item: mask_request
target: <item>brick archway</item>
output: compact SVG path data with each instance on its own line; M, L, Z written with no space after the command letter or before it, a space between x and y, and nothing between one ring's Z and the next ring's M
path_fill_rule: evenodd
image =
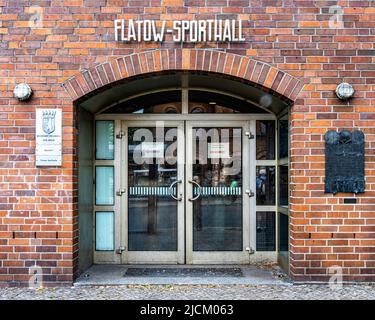
M232 80L245 83L280 97L290 105L294 102L304 86L304 82L293 76L266 63L252 59L248 57L221 51L201 49L161 49L127 55L122 57L118 57L81 72L65 81L62 85L69 95L74 104L78 104L99 93L123 83L145 77L151 77L163 72L174 72L188 71L228 77ZM77 249L73 264L73 272L76 277L81 271L78 262L79 258ZM75 161L79 158L79 147L77 147ZM79 233L78 227L79 223L74 225L74 231ZM78 247L78 236L74 240L74 245ZM74 194L78 199L78 188ZM78 146L78 133L75 142ZM75 181L78 186L78 174Z
M304 84L302 81L295 77L266 63L252 59L248 57L216 50L200 49L159 49L157 50L131 54L109 61L83 71L67 80L62 85L74 101L81 99L86 95L109 86L113 86L116 82L134 77L165 71L201 71L229 76L236 79L249 81L255 86L279 96L286 98L292 102L296 99Z

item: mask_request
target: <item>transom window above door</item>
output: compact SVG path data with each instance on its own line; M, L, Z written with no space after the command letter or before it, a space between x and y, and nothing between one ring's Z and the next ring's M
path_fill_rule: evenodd
M182 112L182 95L181 90L173 90L169 91L152 93L145 95L140 96L121 102L116 105L104 110L103 113L110 114L173 114L177 114Z
M262 108L247 100L227 94L191 88L192 89L170 90L165 90L128 98L104 109L101 113L110 114L194 114L198 113L217 114L237 114L241 113L254 114L265 114L270 113L266 108Z

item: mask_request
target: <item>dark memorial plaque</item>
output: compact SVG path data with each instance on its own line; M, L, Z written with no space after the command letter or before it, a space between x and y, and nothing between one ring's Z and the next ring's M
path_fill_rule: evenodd
M326 177L325 184L325 192L336 194L340 192L347 193L365 193L364 158L364 136L363 132L357 130L352 132L344 130L339 132L333 131L328 131L325 136Z

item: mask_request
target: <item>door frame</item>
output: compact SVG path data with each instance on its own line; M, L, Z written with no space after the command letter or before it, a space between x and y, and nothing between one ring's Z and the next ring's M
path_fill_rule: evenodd
M202 114L189 114L184 113L180 114L97 114L94 118L94 129L95 127L95 121L106 120L114 121L115 125L115 137L122 129L122 123L137 121L147 123L151 123L156 121L175 122L187 121L198 122L202 120ZM103 264L111 264L128 263L127 250L123 251L125 247L124 237L123 233L125 220L117 215L124 207L124 197L115 197L115 204L114 208L116 221L120 221L115 228L115 250L112 252L101 252L95 251L95 226L93 231L94 235L94 263ZM276 225L275 235L276 239L276 250L256 252L256 211L274 211L277 218L277 205L268 207L256 205L256 197L254 197L253 203L250 208L252 215L251 221L253 226L250 225L250 253L248 259L242 263L250 263L262 261L277 261L278 235L277 223ZM252 134L256 135L256 131L255 124L257 120L273 120L277 125L277 117L273 114L206 114L211 119L206 121L218 122L223 121L227 122L231 121L240 122L252 121L253 125L250 128ZM256 165L275 165L278 172L277 160L256 160L256 153L254 151L251 164L252 179L251 182L255 184ZM116 172L120 172L120 167L124 165L125 160L123 156L120 157L123 140L115 139L115 154L117 154L113 163ZM115 183L115 190L119 189L121 185L127 185L116 176ZM100 165L101 161L95 160L94 171L96 165ZM253 149L256 150L256 138L252 140L254 144ZM276 125L275 140L278 134L278 128ZM276 183L276 195L278 191L278 187ZM98 210L94 206L94 213ZM277 143L276 145L276 155L277 153ZM93 195L95 198L95 189ZM218 253L223 255L223 252Z
M251 152L255 146L255 139L251 139L245 134L248 132L254 132L255 124L254 120L250 121L216 121L209 120L205 121L186 121L186 141L185 145L186 151L186 173L185 186L186 198L185 202L186 218L186 264L244 264L249 263L251 249L255 243L254 232L251 232L251 225L256 224L255 201L255 196L251 197L246 193L246 190L255 192L255 166L251 165L253 161L252 157L255 157L255 152ZM193 177L193 137L192 133L194 127L234 128L239 126L242 130L242 148L241 152L242 156L241 162L242 168L242 251L193 251L193 235L194 231L193 218L193 202L187 200L193 197L192 187L189 182Z
M121 121L121 130L124 134L122 141L122 155L121 166L118 171L121 178L121 183L122 189L127 190L121 198L121 242L125 249L121 255L121 262L125 264L185 264L185 213L184 202L185 196L183 183L177 184L178 193L182 193L182 201L177 201L177 251L129 251L128 238L128 213L129 215L128 204L129 197L128 188L128 129L132 127L153 128L158 124L158 120L152 121ZM184 162L185 164L185 150L177 148L177 180L184 181L185 177ZM177 127L177 143L181 144L184 138L184 121L163 121L164 127Z

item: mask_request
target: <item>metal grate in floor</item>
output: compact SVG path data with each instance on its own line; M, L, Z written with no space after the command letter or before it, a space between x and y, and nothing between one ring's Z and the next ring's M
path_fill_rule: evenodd
M146 268L130 267L125 271L124 277L242 277L244 276L240 268Z

